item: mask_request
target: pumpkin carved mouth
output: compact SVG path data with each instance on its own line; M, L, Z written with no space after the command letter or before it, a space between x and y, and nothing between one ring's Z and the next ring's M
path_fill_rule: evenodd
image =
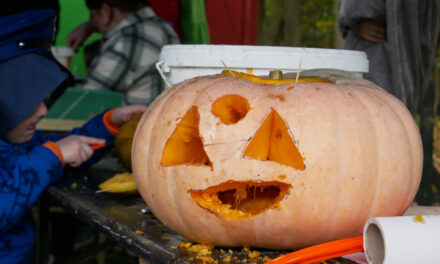
M271 208L277 208L281 200L287 195L292 185L276 181L260 182L248 181L240 182L230 180L221 184L202 190L190 190L191 197L199 206L212 212L228 220L235 220L253 217Z

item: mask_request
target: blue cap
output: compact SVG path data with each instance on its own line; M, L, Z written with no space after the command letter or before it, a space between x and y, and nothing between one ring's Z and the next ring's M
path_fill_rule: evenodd
M0 17L0 137L3 136L27 118L40 103L47 97L52 94L51 98L59 96L70 83L71 77L70 73L56 61L49 49L54 37L56 15L52 9L38 9Z
M0 18L0 61L6 60L13 57L32 52L42 52L50 54L50 46L53 42L54 38L56 15L53 9L38 9L1 17Z
M3 136L27 118L45 98L52 94L60 95L70 83L70 74L55 61L55 59L38 53L28 53L2 62L0 62L0 136Z

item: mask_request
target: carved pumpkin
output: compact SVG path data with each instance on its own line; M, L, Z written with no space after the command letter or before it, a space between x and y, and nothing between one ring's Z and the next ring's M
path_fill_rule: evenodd
M161 97L143 116L136 131L132 148L133 170L140 193L156 217L169 227L188 239L196 242L221 246L249 246L284 249L299 248L326 241L360 235L365 221L372 216L393 216L403 214L413 200L421 178L422 162L421 139L416 125L406 107L394 97L380 88L366 81L340 80L330 83L304 82L277 84L256 83L242 78L211 76L191 79L179 84Z

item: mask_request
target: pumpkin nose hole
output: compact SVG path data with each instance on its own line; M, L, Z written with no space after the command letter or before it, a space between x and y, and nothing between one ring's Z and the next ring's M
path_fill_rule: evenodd
M227 125L234 124L238 122L245 117L249 110L250 106L246 98L238 95L230 94L232 95L226 95L218 99L213 103L211 111L215 116L219 117L221 122Z
M245 157L263 160L267 160L277 162L294 168L300 170L304 170L305 168L304 160L295 143L291 135L287 124L275 110L272 110L267 116L260 127L247 145L243 155Z
M192 198L198 205L226 219L235 220L253 217L271 208L278 208L279 203L287 194L292 185L276 181L262 182L245 181L247 182L230 181L202 190L195 191L193 190L190 191Z

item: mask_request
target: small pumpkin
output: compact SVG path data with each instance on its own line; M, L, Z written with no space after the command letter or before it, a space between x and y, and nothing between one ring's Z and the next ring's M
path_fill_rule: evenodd
M188 239L200 243L221 246L249 246L282 249L295 249L327 241L360 235L365 221L371 216L394 216L403 214L413 200L421 178L423 153L419 131L410 113L400 101L382 89L367 81L340 78L327 82L309 82L273 82L269 84L260 78L241 75L235 77L219 76L198 77L180 83L157 100L142 117L136 131L132 148L133 170L140 193L155 216L166 225Z
M131 150L133 138L135 131L142 114L135 114L130 120L122 125L119 132L115 138L115 148L118 159L121 165L127 170L132 171L131 156Z

